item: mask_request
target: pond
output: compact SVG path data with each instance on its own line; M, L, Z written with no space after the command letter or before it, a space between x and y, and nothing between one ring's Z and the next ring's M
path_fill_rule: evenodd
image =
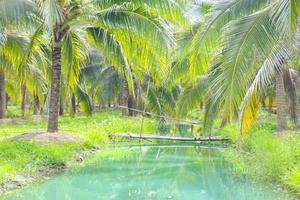
M224 158L224 152L226 149L219 146L181 145L174 144L170 145L160 144L162 145L121 147L120 156L110 155L89 161L85 166L78 169L62 173L54 176L49 179L25 188L16 192L5 198L7 200L98 200L125 200L129 199L136 200L162 200L166 199L179 200L273 200L283 200L288 199L273 191L271 186L251 182L245 178L238 178L232 175L232 171Z

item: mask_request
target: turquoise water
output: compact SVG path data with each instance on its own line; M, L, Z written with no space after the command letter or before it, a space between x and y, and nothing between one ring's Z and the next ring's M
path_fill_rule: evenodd
M244 178L234 178L228 165L224 160L223 153L225 149L217 147L193 146L184 146L180 145L173 146L164 145L160 146L122 147L120 156L108 156L104 158L94 160L83 167L79 169L54 176L49 179L35 185L22 189L7 197L6 200L96 200L125 200L129 199L134 200L165 200L170 199L175 200L285 200L286 198L274 192L269 185L265 185L255 184Z

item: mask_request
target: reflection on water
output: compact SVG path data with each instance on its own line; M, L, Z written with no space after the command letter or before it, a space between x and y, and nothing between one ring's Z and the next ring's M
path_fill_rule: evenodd
M198 146L159 146L151 147L143 146L145 147L128 148L124 148L124 151L129 151L128 155L117 159L113 159L109 158L101 159L73 172L67 172L54 177L37 185L26 188L7 198L9 200L92 200L100 199L105 200L111 199L124 200L128 199L137 200L143 199L148 200L153 199L158 200L162 199L191 200L277 200L284 200L285 198L273 192L269 187L256 184L252 184L246 180L233 178L230 174L230 170L226 164L222 155L222 148L210 148Z

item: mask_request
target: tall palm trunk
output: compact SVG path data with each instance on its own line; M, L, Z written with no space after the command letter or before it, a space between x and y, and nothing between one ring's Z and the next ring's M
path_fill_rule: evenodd
M26 86L24 85L23 84L21 89L22 95L21 106L22 116L23 118L25 116L26 102Z
M70 115L71 117L75 117L76 111L76 99L74 93L72 93L71 96L71 106Z
M283 73L278 73L276 76L276 90L277 108L277 127L278 131L283 131L287 129L287 120L286 115L287 111L285 97L285 91L284 86Z
M269 114L271 114L273 110L273 95L271 94L269 94L268 98L269 96L269 103L268 108Z
M0 119L5 118L6 106L6 100L5 83L5 75L4 71L0 69Z
M128 99L129 91L128 84L126 79L125 77L122 81L122 89L119 101L119 103L121 106L128 107ZM122 110L122 114L124 115L128 115L129 111L128 113L129 110L124 108Z
M130 94L128 98L128 104L127 102L128 108L128 115L131 116L135 116L136 114L136 112L132 109L136 109L136 101L132 94Z
M39 99L37 95L34 95L34 115L38 115L40 110L40 106Z
M200 103L199 109L200 107L200 110L203 110L204 106L204 104L202 100Z
M135 97L129 90L128 82L127 81L125 77L122 82L122 90L119 103L120 104L128 109L123 108L122 111L123 109L122 113L123 115L134 116L136 115L136 112L132 109L136 109L137 107L136 95ZM137 87L135 83L134 85L134 89ZM136 90L135 92L137 92Z
M52 53L53 53L52 62L52 71L50 100L49 111L48 128L48 132L57 132L58 130L58 121L59 101L60 90L61 74L61 43L62 33L58 32L55 34L55 38L54 45Z
M296 83L296 91L297 105L298 105L297 108L297 118L298 122L297 120L297 125L300 126L300 71L299 71L297 76Z
M64 104L61 98L60 100L59 112L59 116L63 116L64 114Z
M8 103L10 99L10 98L6 92L6 107L5 105L6 111L8 107Z

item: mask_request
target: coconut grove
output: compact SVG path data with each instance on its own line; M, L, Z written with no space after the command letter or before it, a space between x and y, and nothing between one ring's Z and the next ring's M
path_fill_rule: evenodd
M61 199L203 199L207 200L232 199L283 200L298 199L300 194L300 1L294 0L139 0L0 0L0 199L44 200Z

